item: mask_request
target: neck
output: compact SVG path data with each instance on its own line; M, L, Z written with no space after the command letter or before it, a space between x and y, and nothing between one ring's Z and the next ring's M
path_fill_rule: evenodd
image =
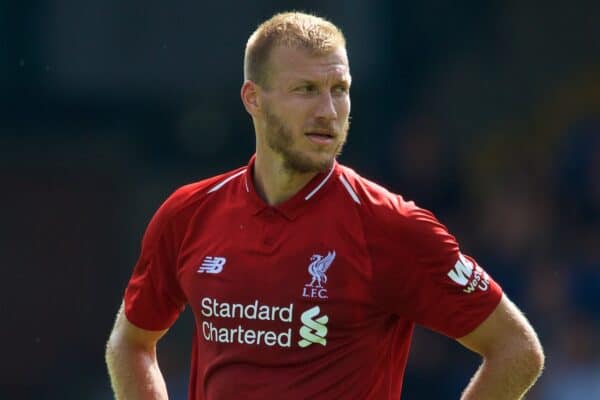
M292 197L297 193L312 179L317 175L317 172L301 173L289 170L285 167L283 159L275 154L271 157L257 153L254 168L253 175L256 191L268 205L276 205L285 201Z

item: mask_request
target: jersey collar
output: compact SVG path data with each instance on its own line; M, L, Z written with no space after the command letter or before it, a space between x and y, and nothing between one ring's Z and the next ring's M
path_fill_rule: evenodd
M245 190L252 205L253 215L257 215L263 213L279 213L289 220L294 220L306 207L310 203L316 200L325 193L338 173L340 167L336 159L331 168L325 172L318 174L310 181L297 193L289 199L275 206L270 206L260 197L256 191L253 178L253 173L256 155L252 155L244 174L243 190Z

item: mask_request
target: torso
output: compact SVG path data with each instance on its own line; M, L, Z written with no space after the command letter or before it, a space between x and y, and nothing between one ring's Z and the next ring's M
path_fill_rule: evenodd
M196 341L199 373L205 383L202 390L207 399L229 398L243 386L245 393L253 393L252 389L261 388L260 398L271 398L267 393L291 399L305 397L307 389L313 389L315 398L353 398L359 393L366 396L383 359L388 360L392 337L398 329L405 329L408 342L412 325L399 326L396 319L378 309L373 297L371 280L373 271L359 212L339 182L330 182L306 204L300 206L305 208L291 217L276 207L258 207L250 211L238 194L244 190L243 176L213 193L214 201L204 201L189 221L179 255L178 280L193 312L196 323ZM259 367L269 368L269 374L259 374ZM233 376L237 384L229 385Z

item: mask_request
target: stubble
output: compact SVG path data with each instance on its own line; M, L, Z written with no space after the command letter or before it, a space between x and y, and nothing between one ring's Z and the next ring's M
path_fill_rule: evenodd
M337 133L344 138L338 145L336 150L327 158L320 161L315 160L304 154L298 149L292 132L290 128L286 126L283 120L268 110L265 111L266 131L266 142L270 149L283 157L285 169L293 173L299 173L324 172L330 169L336 157L340 155L346 140L349 127L349 122L345 123L343 132Z

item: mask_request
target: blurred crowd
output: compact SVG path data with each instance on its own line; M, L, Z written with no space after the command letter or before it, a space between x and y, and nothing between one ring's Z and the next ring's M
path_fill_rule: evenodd
M391 157L395 186L410 198L421 199L420 203L436 211L438 216L458 238L463 251L476 257L478 261L503 287L505 291L522 309L537 329L547 354L546 372L529 398L546 400L595 398L600 396L600 322L598 311L600 303L600 118L592 115L584 115L566 124L549 148L545 141L523 139L524 133L486 136L479 144L449 143L443 132L432 128L430 122L421 121L399 129L398 141ZM456 355L463 349L455 343L419 329L416 336L406 382L407 398L419 398L426 393L431 398L445 398L450 387L458 394L475 368L476 361ZM422 382L444 382L440 385L422 386Z
M546 4L542 9L532 1L464 4L426 1L407 6L391 1L372 8L351 0L342 11L331 2L296 2L288 7L320 11L346 30L353 76L353 117L349 140L340 161L433 212L457 238L464 253L472 255L520 307L538 331L547 356L546 371L528 398L535 400L600 399L600 115L600 31L592 16L600 12L597 4L580 0L567 7ZM113 10L117 2L92 2L101 19L49 0L35 7L0 4L19 21L1 28L6 37L21 37L20 45L0 48L0 55L11 56L15 67L3 69L0 117L0 178L5 189L1 197L0 252L3 327L0 331L0 398L102 399L111 398L103 360L103 347L136 256L145 224L159 205L177 186L246 164L254 145L251 123L237 98L244 40L257 23L281 6L267 0L237 16L229 31L217 30L225 45L196 40L203 26L185 24L185 11L169 11L178 23L158 16L158 5L149 5L145 16L132 6ZM454 341L417 327L404 384L404 399L456 399L480 361ZM188 310L159 346L159 356L173 399L186 398L192 323ZM153 63L119 66L120 57L152 57L147 42L156 39L156 52L173 55L173 59L159 58L160 69L151 70ZM202 58L177 41L162 40L156 32L178 32L205 51ZM106 30L113 35L105 47L89 49L89 59L78 58L74 51L85 52ZM199 72L184 63L189 58L203 62L205 80L191 81ZM140 16L133 25L121 15ZM205 23L219 30L220 18ZM90 38L77 32L101 32ZM111 59L102 56L110 48Z

